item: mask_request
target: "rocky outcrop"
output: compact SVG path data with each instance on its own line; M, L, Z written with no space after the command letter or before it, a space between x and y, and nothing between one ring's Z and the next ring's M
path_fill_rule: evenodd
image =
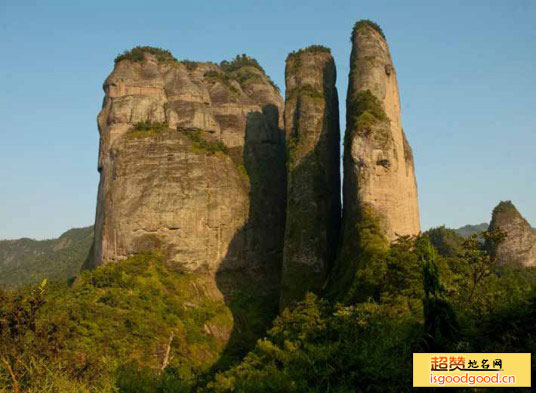
M536 233L527 221L510 201L502 201L493 209L492 218L489 229L491 231L500 229L506 233L506 238L496 247L491 250L497 259L498 265L513 264L518 264L526 266L536 266Z
M100 175L95 230L93 265L121 260L138 252L160 250L168 262L190 272L212 273L235 270L267 268L277 273L281 267L284 224L286 178L285 171L285 143L282 131L282 100L276 88L255 60L244 55L218 65L210 63L177 62L169 52L150 48L138 48L119 57L113 71L104 84L105 98L98 120L100 143L98 168Z
M390 242L401 236L418 234L420 230L417 191L412 151L401 127L400 103L395 70L383 32L374 22L360 20L354 27L351 39L352 44L347 101L343 164L344 171L343 194L343 212L340 249L334 274L331 279L330 287L340 293L351 286L358 287L378 274L373 269L360 278L355 275L356 271L375 264L387 250Z
M288 150L288 169L287 212L280 308L283 309L295 301L301 300L307 291L319 292L326 280L328 271L334 260L337 245L341 214L340 185L340 138L338 100L337 91L335 86L336 74L335 64L328 48L313 46L290 54L287 59L285 75L286 85L285 118L285 128Z
M349 224L360 221L365 210L379 222L383 235L390 241L404 235L417 235L420 230L417 191L412 151L402 129L400 115L400 102L396 74L385 37L377 25L367 21L356 22L352 36L352 46L347 103L347 128L345 138L344 165L345 177L343 194L345 210L345 222Z

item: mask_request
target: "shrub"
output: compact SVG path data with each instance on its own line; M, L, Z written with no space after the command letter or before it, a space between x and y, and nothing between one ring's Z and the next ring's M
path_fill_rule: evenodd
M187 69L191 71L196 69L199 64L199 62L187 60L183 60L179 62L184 65L185 65Z
M367 133L371 131L371 127L379 122L389 120L378 98L369 90L364 91L359 91L351 100L348 105L347 116L350 132L347 131L345 135L345 144L349 143L351 137L355 131L362 133Z
M296 59L300 54L305 53L326 53L330 54L331 52L330 48L321 45L311 45L309 46L292 52L288 54L287 59L288 62L291 59Z
M146 46L136 46L130 50L126 50L115 58L115 63L119 62L126 59L135 62L142 62L144 59L144 53L154 54L159 62L177 62L177 59L172 55L170 51L163 49L154 47Z
M129 131L128 136L132 138L141 138L154 135L163 131L169 127L168 123L164 122L141 121L135 124Z
M262 72L275 90L279 91L279 87L274 83L256 59L245 54L241 54L243 55L238 55L230 61L225 60L220 63L220 67L225 73L230 74L234 73L244 67L252 67L256 68Z
M221 141L211 141L207 140L201 135L201 131L197 130L193 131L189 130L183 133L189 138L192 143L195 150L200 150L208 153L213 154L220 152L226 154L228 153L228 149L226 145Z
M353 41L355 37L356 32L360 29L364 27L369 27L373 29L379 33L384 39L386 38L380 26L376 23L370 20L366 19L356 22L355 24L352 32L351 39Z

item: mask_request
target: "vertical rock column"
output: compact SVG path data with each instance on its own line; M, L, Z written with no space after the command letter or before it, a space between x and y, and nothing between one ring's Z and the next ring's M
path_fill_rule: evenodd
M318 292L324 285L330 268L335 257L340 225L340 170L339 166L340 148L340 134L337 90L335 86L336 76L335 64L328 48L313 46L290 54L287 59L285 76L286 80L285 129L287 137L288 155L287 159L288 167L287 211L280 309L282 310L303 297L307 291Z
M418 234L420 230L417 189L412 151L401 128L400 103L396 74L385 38L380 28L371 21L356 22L352 35L352 45L347 102L347 125L344 144L344 164L342 246L337 265L350 266L354 269L362 267L372 260L372 256L385 251L389 243L399 236ZM343 275L347 277L354 275L347 271Z

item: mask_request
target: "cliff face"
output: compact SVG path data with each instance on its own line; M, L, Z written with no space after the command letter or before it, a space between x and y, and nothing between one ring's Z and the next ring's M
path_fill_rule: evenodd
M507 233L506 239L501 243L492 251L496 256L498 264L520 264L526 266L536 266L536 234L527 221L510 201L501 202L494 208L489 229L491 231L499 228Z
M95 228L94 265L121 260L132 254L156 249L161 251L169 262L187 271L213 273L232 270L266 268L277 271L281 266L284 224L285 194L285 144L282 132L282 99L270 80L251 58L243 57L217 65L210 63L179 62L165 54L144 52L120 58L104 84L105 98L98 120L100 136L99 168L100 178Z
M363 220L367 216L378 223L381 234L391 241L402 235L417 235L420 229L417 190L412 151L401 127L399 94L397 84L396 74L385 38L378 27L365 21L356 23L352 36L352 46L347 103L347 128L345 138L344 165L344 189L343 187L345 231L352 230L347 226Z
M328 49L314 46L291 54L287 59L285 75L286 82L285 127L288 150L288 183L287 212L280 308L283 309L294 301L301 300L307 291L319 292L325 282L328 271L334 259L337 245L341 214L339 157L340 153L340 134L337 90L335 86L336 76L335 64Z

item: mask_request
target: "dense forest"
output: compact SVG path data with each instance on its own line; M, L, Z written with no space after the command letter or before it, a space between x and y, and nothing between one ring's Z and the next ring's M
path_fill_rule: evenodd
M47 281L0 292L0 392L178 392L201 391L228 392L402 392L411 390L412 352L536 352L536 341L532 331L536 320L536 269L513 266L498 266L488 250L506 236L501 231L483 232L464 239L451 230L441 227L433 229L418 237L402 237L387 249L370 256L373 263L355 274L347 289L328 288L319 296L311 294L290 311L286 310L272 322L262 318L262 306L249 317L257 322L257 328L243 334L250 336L236 348L225 348L206 331L209 320L230 318L220 304L186 289L199 279L193 274L175 270L157 253L139 255L119 264L105 265L66 281ZM244 304L249 302L244 291Z

